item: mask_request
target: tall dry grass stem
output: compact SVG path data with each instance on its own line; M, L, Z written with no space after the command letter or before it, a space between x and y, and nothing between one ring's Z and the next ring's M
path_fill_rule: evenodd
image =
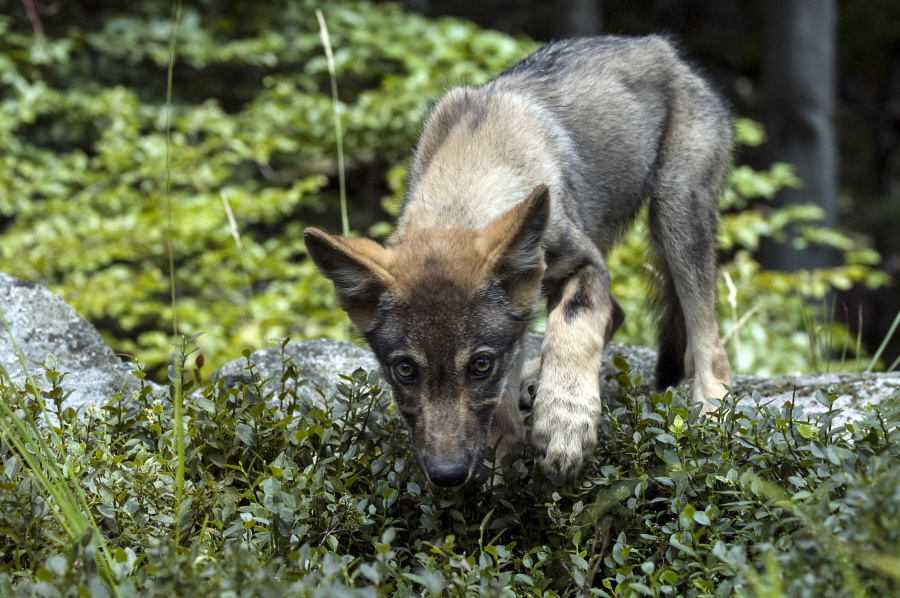
M325 51L330 79L333 104L333 112L338 158L338 169L342 224L342 232L343 236L349 236L349 225L347 208L345 174L342 133L335 64L330 38L326 23L321 10L316 9L316 15L319 23L321 40Z
M167 234L173 329L173 336L178 337L178 327L174 257L174 231L171 192L170 154L171 148L171 122L172 84L178 26L181 16L181 0L174 0L172 6L171 28L169 44L169 61L167 75L166 114L166 149L165 160L166 182L165 194L167 218ZM175 485L176 530L175 537L176 545L180 540L180 525L185 469L185 444L183 420L183 393L181 364L179 360L173 359L174 374L171 378L174 390L173 403L173 419L176 460Z

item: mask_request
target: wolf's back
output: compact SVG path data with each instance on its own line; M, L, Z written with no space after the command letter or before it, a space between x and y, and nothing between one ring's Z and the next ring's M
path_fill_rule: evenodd
M634 37L602 36L566 40L546 45L481 88L488 94L504 90L529 95L548 109L570 135L579 158L587 167L583 172L592 191L646 195L653 169L667 137L676 127L689 126L710 141L717 155L730 155L731 143L730 115L725 103L698 71L681 57L672 42L661 36Z

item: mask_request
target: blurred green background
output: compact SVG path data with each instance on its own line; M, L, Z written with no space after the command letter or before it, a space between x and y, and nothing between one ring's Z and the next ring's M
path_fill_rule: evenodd
M428 105L450 85L483 82L539 46L528 36L485 29L458 17L427 18L395 4L345 0L272 2L185 1L178 24L170 112L166 96L173 4L167 0L38 2L31 0L0 0L0 271L47 285L94 323L117 352L145 363L158 378L171 351L173 314L169 280L169 242L172 249L179 334L205 333L198 341L206 362L204 376L246 348L259 349L280 338L348 337L353 335L326 282L305 256L301 232L307 224L340 231L336 142L330 81L314 9L323 10L334 49L346 166L350 227L356 234L384 238L399 210L409 158ZM766 163L759 152L766 134L752 119L736 120L740 150L723 204L719 317L735 372L765 375L866 366L857 356L857 337L838 322L848 310L829 289L878 288L889 280L864 224L856 220L851 235L817 226L824 213L814 204L775 208L767 203L780 188L799 184L789 165ZM616 342L655 344L648 298L649 270L643 258L643 238L638 229L609 259L617 298L629 314ZM737 94L760 58L746 37L711 37L705 25L685 38L685 49L722 84L739 114L759 117ZM817 241L837 248L834 268L791 273L762 269L755 256L762 239L785 239L788 225L800 232L793 245ZM653 11L638 14L611 1L604 14L617 14L622 21L613 30L626 33L653 29Z

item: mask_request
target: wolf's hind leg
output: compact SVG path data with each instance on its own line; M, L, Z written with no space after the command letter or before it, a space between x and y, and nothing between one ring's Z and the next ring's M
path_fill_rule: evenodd
M565 282L558 293L550 297L548 324L542 348L540 378L533 407L532 443L541 454L541 466L547 476L558 483L574 477L586 457L592 453L597 441L597 424L601 411L599 373L603 348L622 321L624 314L610 294L608 273L599 255L593 260L584 262Z
M657 376L657 385L666 386L678 382L683 375L692 380L692 400L703 403L705 413L713 408L707 399L724 397L726 391L722 385L730 383L730 366L718 334L718 326L715 315L716 275L715 250L717 222L717 202L730 152L730 124L724 113L686 111L675 114L660 158L649 209L649 221L652 243L664 263L661 272L664 280L660 295L664 310L660 330L661 342Z
M730 372L727 356L720 341L714 315L714 293L710 299L708 290L704 291L700 276L701 268L682 276L689 281L682 294L686 296L686 303L682 302L667 263L660 260L658 266L663 278L658 298L662 308L659 331L660 335L659 355L656 370L656 386L661 389L676 385L684 378L691 380L692 401L702 403L704 414L714 409L708 398L721 398L726 392L722 384L729 384Z

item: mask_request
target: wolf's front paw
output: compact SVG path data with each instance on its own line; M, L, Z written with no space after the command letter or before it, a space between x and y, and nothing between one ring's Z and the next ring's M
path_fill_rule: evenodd
M531 440L534 447L541 453L540 462L545 475L558 485L576 476L585 459L593 452L597 442L597 420L600 413L568 397L555 396L539 389L534 404L534 414ZM593 403L599 405L599 401L595 399Z

